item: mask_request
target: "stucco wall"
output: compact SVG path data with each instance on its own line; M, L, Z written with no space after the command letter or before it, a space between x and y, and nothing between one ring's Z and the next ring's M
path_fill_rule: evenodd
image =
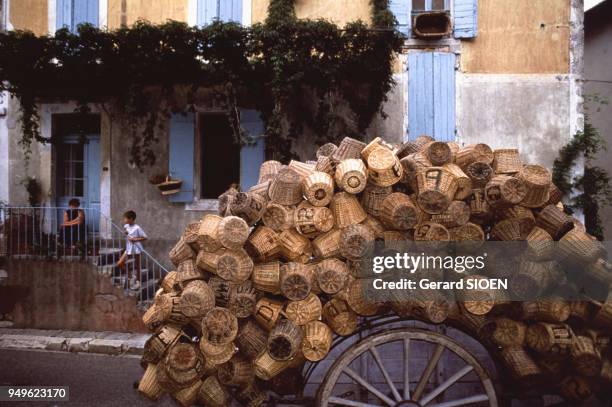
M122 0L108 0L108 28L113 29L120 27L123 20L127 25L131 25L139 19L143 19L155 23L162 23L169 19L181 21L187 21L188 11L188 0L130 0L125 2L125 5L122 9Z
M369 23L371 20L371 7L370 0L295 0L295 7L297 18L307 18L316 19L321 18L330 20L340 25L344 25L348 22L359 20ZM252 23L264 21L267 15L267 9L269 4L269 0L252 0Z
M466 73L567 73L569 69L570 7L570 0L479 0L478 37L471 41L465 41L462 46L461 69Z
M47 1L35 0L10 0L9 21L15 30L30 30L39 35L47 34L48 30L48 14Z

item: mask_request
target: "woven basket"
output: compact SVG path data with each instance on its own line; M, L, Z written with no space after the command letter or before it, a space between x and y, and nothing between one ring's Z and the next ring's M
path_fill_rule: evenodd
M312 250L310 240L305 236L299 233L294 229L289 229L279 234L278 240L280 245L280 249L282 257L287 260L292 261L296 260L306 253L312 253Z
M234 198L230 205L230 210L232 214L241 218L250 226L251 226L261 219L262 214L266 206L267 200L262 196L258 194L247 192L239 192Z
M198 236L198 230L201 222L192 222L187 225L182 235L182 237L189 246L195 251L199 251Z
M460 167L453 163L445 164L443 168L447 169L450 172L455 176L457 183L457 189L454 196L454 199L459 200L463 200L472 194L472 182L470 178L464 173Z
M216 265L216 274L220 277L231 282L238 283L242 283L250 278L253 268L253 261L243 249L237 250L227 250L222 253L217 260Z
M255 375L260 379L268 381L276 376L289 367L292 361L288 360L282 361L272 358L269 352L266 350L256 358L254 362Z
M219 196L218 203L218 214L221 216L227 216L231 215L231 210L230 212L229 207L235 196L239 192L236 188L232 187L226 191Z
M382 223L381 221L374 217L368 215L364 221L363 220L362 224L368 227L374 234L377 239L382 238L384 231L385 233L385 228Z
M163 277L160 283L160 286L164 293L178 293L181 289L179 285L178 273L175 271L171 271Z
M488 202L486 201L484 189L473 189L472 194L469 198L468 201L472 218L485 218L490 216L491 214Z
M255 316L255 320L263 327L269 331L275 326L281 315L281 312L284 306L284 303L280 301L273 299L264 297L259 299L256 305Z
M485 198L490 206L495 209L509 207L518 204L523 200L527 193L527 189L525 183L521 180L517 178L504 175L497 175L485 186L484 191Z
M280 294L280 263L276 261L275 262L261 263L254 266L252 276L253 287L258 290L273 294Z
M411 154L413 154L419 151L419 146L415 143L411 141L406 141L401 144L398 148L396 152L396 155L400 160L407 156Z
M257 292L253 287L251 281L246 281L245 283L231 287L228 305L230 311L238 318L242 319L250 317L254 314L257 300Z
M203 382L198 392L198 401L206 406L215 407L226 407L230 405L231 401L231 396L227 390L218 380L217 376L208 376Z
M227 249L236 250L243 246L249 236L249 228L247 223L242 219L236 216L227 216L220 221L218 228L218 238L221 244Z
M469 222L465 224L450 230L451 236L453 241L462 242L480 242L485 240L485 235L483 229L478 225L474 223ZM461 245L461 247L470 247L470 243L466 243ZM475 247L481 247L479 245Z
M236 337L238 330L238 322L236 316L231 313L228 309L220 307L215 307L208 312L204 317L201 325L203 334L202 338L211 344L216 345L224 345L233 341Z
M180 299L178 303L180 312L188 318L191 319L197 319L202 317L208 313L215 305L215 294L205 281L199 280L195 280L188 283L181 294Z
M292 169L297 173L303 178L304 178L312 174L315 170L315 166L314 164L310 164L295 160L291 160L288 166L288 167Z
M363 209L354 195L344 192L340 192L335 194L331 201L330 208L332 210L336 225L339 228L343 228L353 224L361 223L367 216L366 212Z
M363 148L360 154L361 158L364 162L368 162L368 158L372 151L373 151L378 148L383 147L387 148L386 147L385 143L383 141L380 137L376 137Z
M548 205L555 205L561 202L561 200L563 196L562 192L558 189L558 187L551 182L549 186L549 200L545 203Z
M202 384L202 380L198 380L189 386L172 394L172 398L173 398L183 407L189 407L193 405L196 401L198 396L199 389Z
M566 321L569 317L571 313L571 309L569 304L567 301L560 299L548 299L546 300L521 302L522 312L522 319L535 321L557 323Z
M317 159L323 157L330 157L335 153L338 148L336 145L330 142L331 143L328 143L324 144L317 149L316 154Z
M327 173L319 171L315 171L308 176L304 178L304 184L303 188L305 197L311 205L319 207L327 206L331 200L334 193L334 182L332 177Z
M551 173L545 168L538 165L524 165L517 175L517 178L521 179L525 184L527 188L527 193L521 202L521 205L532 208L543 207L550 198Z
M313 251L314 255L318 258L324 259L334 257L340 255L341 233L341 229L332 229L332 230L315 238L312 242Z
M458 293L462 307L472 314L477 315L486 315L492 310L495 305L495 293L493 290L477 288L479 289L464 290L466 291ZM462 277L462 280L466 281L487 280L487 277L479 275L471 275ZM468 287L467 283L464 287Z
M572 366L576 369L577 373L589 377L595 377L601 372L602 364L602 360L600 352L597 349L593 341L589 336L577 335L572 342L570 351Z
M428 144L425 152L430 162L435 166L441 166L448 163L452 162L454 158L453 153L448 143L442 142L433 142Z
M160 327L158 331L147 340L144 345L142 360L144 363L156 364L162 360L168 349L174 345L183 336L183 332L178 328L171 325L165 325Z
M561 396L565 399L577 403L574 405L579 405L591 398L593 391L592 387L588 379L575 375L568 375L559 381L559 391Z
M294 205L298 203L302 200L302 181L303 177L292 168L287 167L281 169L271 183L268 192L269 196L272 201L282 205Z
M365 143L349 137L345 137L341 142L336 151L331 155L332 160L337 163L347 159L356 159L360 158L360 154L363 149L366 145Z
M199 346L202 353L205 356L207 363L211 363L215 365L219 365L224 363L230 360L237 351L237 349L232 341L225 344L216 344L209 341L202 337L200 340Z
M400 160L400 164L402 165L403 171L402 183L409 185L412 190L415 191L417 190L417 184L416 177L418 173L425 170L432 165L423 154L416 154L411 154L405 157Z
M146 397L151 400L155 401L159 399L164 393L164 391L161 387L157 379L157 364L151 363L147 365L145 372L140 381L138 385L138 392Z
M283 166L280 162L274 160L270 160L262 163L260 167L259 172L258 184L261 183L273 180Z
M285 297L292 301L297 301L305 299L312 289L313 278L313 274L307 267L302 264L291 262L281 266L280 277L280 290Z
M253 382L255 376L253 362L241 355L234 355L229 361L219 366L217 374L220 383L227 386L238 387L244 387Z
M604 257L606 253L604 246L598 240L594 240L586 233L576 229L573 229L563 235L563 236L559 241L559 248L564 255L572 259L577 259L583 262L588 263L596 261L599 257Z
M356 331L358 325L359 317L348 305L344 300L333 298L324 305L322 315L323 319L337 335L344 336L348 336L352 334Z
M402 233L397 231L383 231L382 237L384 244L384 250L392 253L406 251L410 247L408 238Z
M526 237L527 247L527 255L534 260L545 260L549 259L553 256L555 244L550 234L543 229L536 226L531 231Z
M524 241L527 236L525 233L520 220L521 219L507 219L497 222L493 228L491 232L491 236L494 240L505 241Z
M536 219L536 225L548 232L555 241L560 239L575 226L571 217L567 215L560 209L553 205L548 205L541 210Z
M312 321L320 319L322 311L322 305L318 295L311 293L304 300L298 301L291 301L286 305L285 312L285 316L294 323L299 326L302 326Z
M267 343L267 349L269 354L272 359L280 361L286 361L292 359L299 350L303 337L303 333L301 328L290 320L284 319L278 322L270 332Z
M280 254L280 246L278 240L278 233L266 226L258 226L251 234L246 241L245 248L248 254L259 262L273 260Z
M520 159L519 152L517 149L497 149L493 151L494 159L492 166L496 174L515 174L519 172L522 168L522 163Z
M513 378L515 380L526 385L535 385L542 381L542 371L535 362L523 348L519 347L507 347L500 351L501 360L504 365Z
M485 162L475 161L467 166L465 169L465 173L471 181L474 188L482 188L490 181L494 174L494 172L491 166Z
M186 260L195 258L196 254L189 244L181 237L173 248L169 253L169 257L173 264L177 266L182 262Z
M370 182L368 182L362 194L361 199L361 204L363 208L369 214L375 217L379 217L382 207L383 199L393 192L391 187L382 187L374 184Z
M351 225L342 230L341 237L340 254L347 259L356 260L366 256L373 251L375 236L371 229L369 229L365 224L357 224L355 225Z
M332 211L326 207L315 207L304 200L297 208L294 213L294 225L299 233L305 236L312 237L330 231L334 225L334 217Z
M268 202L262 216L263 224L277 232L279 232L293 227L293 213L296 207L288 207L272 202Z
M220 216L212 214L208 214L204 216L199 224L199 228L197 234L197 239L200 250L213 251L218 250L222 246L218 238L218 229L222 219Z
M444 212L440 214L436 214L431 216L431 221L437 223L441 224L448 228L453 228L464 225L469 221L471 214L469 205L463 201L459 200L456 200L451 202L448 208Z
M322 360L329 352L332 344L333 336L333 332L325 323L318 321L311 321L304 328L304 338L301 347L304 357L308 360L314 362Z
M491 334L492 341L497 345L501 347L520 347L524 345L527 326L522 322L507 318L496 318L494 321L494 328Z
M408 307L410 315L420 320L430 323L438 324L443 322L447 319L449 310L449 305L448 301L438 294L433 294L434 299L426 300L420 299L412 300L408 303L404 305Z
M414 239L415 241L434 242L446 242L450 240L450 233L447 228L440 224L433 222L426 222L415 225Z
M165 369L169 379L173 382L176 390L181 389L189 386L198 380L203 371L204 363L203 356L195 345L186 343L177 343L169 349L164 363Z
M417 201L422 210L430 214L442 213L450 204L453 199L458 188L456 176L448 170L442 167L431 167L418 173L416 179L417 179L418 193Z
M266 350L267 344L267 332L254 322L248 319L245 324L241 326L239 333L236 339L236 344L237 344L241 354L251 360L254 359Z
M333 259L326 259L317 264L315 268L315 274L317 279L318 285L322 291L328 294L335 294L346 287L348 282L349 272L347 265L339 259L331 258Z
M211 273L216 273L217 262L220 256L228 250L226 249L221 249L214 252L210 252L201 250L198 254L196 261L196 266L200 269L207 271Z
M526 340L527 346L537 352L550 354L565 355L569 353L573 342L574 334L570 326L562 323L536 323L529 326L526 332Z
M267 202L269 199L268 192L271 181L267 181L265 182L259 183L249 188L248 193L257 195L261 197Z
M420 135L415 138L414 142L419 148L420 150L424 146L436 140L431 136L423 134L424 135Z
M178 283L182 286L188 282L192 280L201 279L204 277L200 270L196 266L195 262L191 259L182 262L178 265L177 270L177 277Z
M509 286L514 295L520 300L531 300L536 299L550 288L559 277L557 270L548 263L539 261L535 262L524 259L520 263L518 272L514 274L510 277L510 282Z
M383 223L387 228L395 230L406 230L414 228L418 221L418 216L417 209L410 197L402 193L397 192L387 195L383 200L380 212L380 217Z
M369 298L364 288L369 283L359 280L355 280L350 282L347 288L347 293L346 300L350 308L359 315L364 316L371 316L376 314L380 308L380 304Z
M149 330L154 331L164 324L164 322L168 320L170 316L171 308L162 308L153 303L142 316L142 320L144 324Z
M317 162L315 166L315 171L322 172L332 176L332 178L335 174L335 167L334 163L330 157L322 157L324 156L317 158Z
M346 159L338 164L335 171L335 180L338 187L351 194L358 194L365 188L367 179L367 171L366 167L361 159Z
M488 145L481 143L477 144L469 145L459 150L455 155L455 163L462 168L465 169L471 164L475 162L480 162L491 165L494 159L494 154L492 150Z
M367 159L368 169L368 173L370 181L378 186L387 187L397 184L402 179L403 173L403 168L399 160L392 151L391 149L384 147L377 147L370 152Z

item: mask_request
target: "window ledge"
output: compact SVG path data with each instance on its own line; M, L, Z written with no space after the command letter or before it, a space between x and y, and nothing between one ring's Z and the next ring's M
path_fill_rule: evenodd
M185 210L192 211L218 211L218 199L200 199L190 203L185 204Z

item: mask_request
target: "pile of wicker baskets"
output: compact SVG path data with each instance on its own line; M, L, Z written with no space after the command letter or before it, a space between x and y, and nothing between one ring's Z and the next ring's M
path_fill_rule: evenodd
M389 245L410 241L527 241L533 256L545 256L551 242L557 241L569 257L581 263L581 274L609 286L612 274L601 249L580 222L564 213L558 189L552 184L550 172L541 166L523 164L516 149L493 150L484 143L462 147L423 136L395 147L378 138L367 144L347 137L338 145L321 145L314 161L282 163L267 160L260 168L259 184L248 191L229 190L219 198L219 214L208 214L188 228L169 255L176 268L165 277L153 303L142 319L154 333L147 343L142 361L146 370L138 390L153 400L168 392L182 405L229 406L231 398L248 407L263 404L268 390L285 393L305 362L322 360L327 355L335 335L349 336L356 331L360 318L389 312L432 323L446 323L468 332L492 349L514 381L526 385L547 383L546 391L553 389L569 400L578 400L612 386L612 362L610 338L612 327L612 295L609 301L531 301L520 303L474 299L449 302L440 297L425 301L399 299L385 303L368 301L361 290L359 267L369 245L377 240ZM538 267L527 264L507 273L518 289L528 290L544 279Z

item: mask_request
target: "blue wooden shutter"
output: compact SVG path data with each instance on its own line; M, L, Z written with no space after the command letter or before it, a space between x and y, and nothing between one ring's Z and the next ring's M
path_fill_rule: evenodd
M90 23L95 26L99 26L99 0L57 0L56 7L56 28L61 28L66 27L75 32L79 24L86 23Z
M214 20L219 18L219 9L220 5L219 0L197 0L197 25L200 26L211 24Z
M409 73L408 94L409 136L412 140L422 134L430 135L439 140L448 141L455 140L455 54L451 53L429 52L410 52L408 66Z
M454 34L455 38L473 38L477 36L478 24L478 0L454 0Z
M246 191L252 186L257 184L259 171L259 168L265 159L265 141L263 137L264 129L263 121L261 120L259 112L255 110L241 109L241 126L248 134L257 141L253 144L244 145L241 150L241 157L240 180L241 190Z
M172 178L177 178L183 180L180 192L170 196L169 200L172 202L192 202L194 195L194 148L195 118L192 112L187 114L172 114L169 127L169 173Z
M226 22L231 21L239 23L243 22L242 21L242 0L221 0L219 10L219 19Z
M72 16L72 0L57 0L56 5L56 28L59 29L66 27L71 30L75 29L72 24L73 19Z
M411 6L412 0L389 0L389 9L394 15L398 23L398 30L402 33L408 36L411 36Z

